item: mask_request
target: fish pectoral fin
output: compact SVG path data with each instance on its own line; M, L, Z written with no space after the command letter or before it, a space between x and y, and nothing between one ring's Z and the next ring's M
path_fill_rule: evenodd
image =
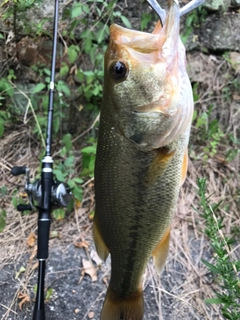
M100 320L118 320L123 319L128 320L132 319L133 320L143 320L143 304L144 306L143 297L143 292L141 287L128 297L118 297L116 293L111 286L110 282L101 313Z
M184 182L186 177L188 165L188 151L187 149L184 155L182 166L181 180L180 185L181 183L181 187Z
M148 184L154 183L154 182L164 174L170 163L175 153L175 151L171 151L169 152L167 148L163 147L161 148L159 148L156 152L156 154L151 163L148 170L147 174L145 178L145 182Z
M93 226L93 236L96 249L97 252L100 258L104 261L106 260L109 254L109 250L104 241L102 237L98 227L97 224L96 219L94 219Z
M162 237L158 243L153 251L152 256L153 254L154 262L155 266L158 273L161 273L167 258L169 248L170 232L170 226L168 226Z

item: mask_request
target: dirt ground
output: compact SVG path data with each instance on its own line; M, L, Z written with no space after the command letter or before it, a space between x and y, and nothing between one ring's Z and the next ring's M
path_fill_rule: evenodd
M214 291L219 289L217 283L213 281L212 276L200 260L203 258L212 261L210 248L203 234L198 231L197 222L200 229L203 225L198 216L191 207L196 198L196 186L193 180L195 169L190 161L189 174L185 186L181 191L178 210L172 225L172 233L170 251L167 263L161 277L157 275L151 260L144 276L145 320L187 319L192 320L214 319L218 320L222 319L216 306L208 306L203 300L214 296ZM45 284L46 290L53 289L45 308L47 319L98 319L104 298L110 272L110 258L106 263L102 263L97 256L93 243L91 231L91 223L86 209L78 208L64 220L52 222L49 255ZM32 319L35 295L34 290L37 282L36 233L37 213L30 215L23 216L11 207L8 216L7 225L0 239L1 265L0 280L0 290L2 294L0 305L0 315L2 320L25 319Z
M70 217L60 227L53 223L53 229L59 230L60 239L50 239L50 252L47 264L46 289L52 288L52 294L45 307L47 319L98 319L103 301L110 272L110 260L100 266L92 241L89 233L83 241L83 236L79 240L79 235L74 232L74 217ZM207 252L199 254L202 250L200 248L204 238L194 239L192 231L190 231L191 236L188 240L191 245L185 253L177 254L178 258L174 257L174 245L175 247L175 255L178 240L173 236L169 260L161 278L156 274L152 263L149 263L144 279L145 315L144 319L154 320L161 319L207 319L204 308L208 308L201 301L207 290L211 293L209 275L199 261ZM32 257L36 246L30 247L23 241L16 239L6 253L8 258L1 270L0 277L0 285L2 296L0 307L1 319L31 319L34 305L34 288L37 282L36 259ZM28 219L32 220L32 229L37 218L36 214L32 217L28 217L26 222L16 214L15 224L22 224L22 231L26 232L24 227L30 224ZM220 319L216 310L211 312L211 319ZM186 268L186 258L191 258L188 268L193 269L188 272ZM90 266L83 268L83 261L90 261ZM19 310L19 303L25 299L22 310ZM24 267L25 271L17 277L17 273ZM86 244L86 248L76 247L80 244ZM182 232L179 228L173 233ZM178 216L174 222L178 224ZM191 276L192 271L197 272Z

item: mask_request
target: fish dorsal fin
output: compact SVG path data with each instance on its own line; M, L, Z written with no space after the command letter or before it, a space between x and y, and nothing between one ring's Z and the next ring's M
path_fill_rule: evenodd
M102 237L98 227L97 224L96 219L94 219L93 226L93 236L96 249L97 252L100 258L104 261L106 260L109 254L109 250L106 245Z
M158 243L153 251L152 256L153 254L154 262L155 266L158 273L161 273L167 258L169 248L170 232L170 225L165 231L162 237Z

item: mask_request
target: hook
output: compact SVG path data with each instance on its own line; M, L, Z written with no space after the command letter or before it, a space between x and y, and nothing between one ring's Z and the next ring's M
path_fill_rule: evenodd
M193 0L191 1L182 8L180 10L180 16L182 16L190 12L195 9L201 5L206 1L204 0Z

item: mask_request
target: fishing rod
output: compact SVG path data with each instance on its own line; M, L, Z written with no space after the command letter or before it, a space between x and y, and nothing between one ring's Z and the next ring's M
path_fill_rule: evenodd
M44 287L46 262L48 255L49 238L51 221L51 212L53 208L65 207L69 204L71 197L71 193L70 189L66 183L60 182L54 179L53 172L53 160L51 154L52 133L53 119L54 86L56 62L57 39L58 29L58 21L59 1L55 0L54 17L53 40L51 70L49 95L48 110L47 129L45 155L42 161L41 178L31 184L29 178L30 170L24 166L20 167L14 166L11 171L12 175L16 176L21 174L25 174L25 190L28 195L29 200L29 204L20 204L17 206L17 210L22 212L26 210L31 210L35 207L37 208L39 213L38 222L38 241L37 258L39 262L38 271L38 279L37 292L33 316L33 320L45 320L44 297Z

